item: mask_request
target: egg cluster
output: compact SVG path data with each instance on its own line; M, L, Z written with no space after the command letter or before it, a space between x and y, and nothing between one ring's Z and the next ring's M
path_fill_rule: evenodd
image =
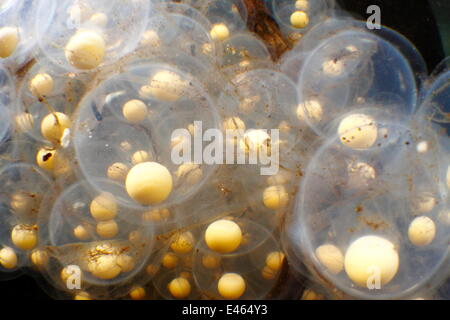
M282 274L301 275L303 293L292 298L435 298L437 290L449 277L450 206L448 200L450 185L448 122L450 75L447 60L429 77L422 56L406 38L389 28L368 30L364 22L346 17L331 0L266 0L266 6L292 48L275 63L265 43L247 29L247 10L243 0L187 0L174 2L161 0L9 0L0 3L0 234L0 278L7 279L26 272L45 282L44 288L54 297L79 300L104 299L253 299L276 298L277 288L291 285ZM191 154L211 147L207 132L223 132L224 142L248 158L263 151L272 156L270 165L278 169L269 175L261 174L267 163L201 162ZM176 156L191 156L189 161L175 161ZM224 151L219 143L215 155ZM267 133L276 130L278 139Z

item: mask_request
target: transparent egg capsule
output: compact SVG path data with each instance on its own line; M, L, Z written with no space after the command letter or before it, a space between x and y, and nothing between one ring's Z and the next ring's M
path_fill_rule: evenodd
M14 102L15 92L14 87L13 80L9 72L4 68L0 64L0 145L8 136L10 128L11 116L11 110Z
M0 60L9 65L15 67L23 63L28 59L31 52L35 47L37 40L34 28L36 21L36 13L39 2L28 0L4 0L0 6ZM49 25L48 19L39 20L41 27L41 31L44 32L48 29Z
M281 60L280 66L281 70L287 74L293 79L297 80L300 71L308 55L324 41L340 32L354 30L367 31L367 22L356 20L352 18L343 16L337 17L330 17L313 27L303 36L301 41L296 44L293 49L285 53ZM415 46L405 37L401 34L385 26L379 26L379 29L370 30L370 33L377 35L396 47L408 61L413 71L417 83L417 87L420 87L424 77L427 73L427 68L423 58Z
M39 2L37 14L37 22L35 27L39 35L39 46L49 60L67 70L75 72L86 72L116 62L121 58L135 49L147 23L150 7L150 2L142 0L126 1L122 0L106 1L67 0L61 1L45 0ZM52 26L46 33L42 29L41 20L49 21Z
M52 64L46 59L39 59L26 74L18 90L18 101L14 115L14 121L16 132L20 134L25 134L41 143L50 144L56 147L68 145L68 140L72 123L72 116L76 109L76 107L85 91L85 82L89 80L84 77L80 77L68 72L61 68Z
M276 21L279 25L282 33L292 42L296 42L307 32L315 25L328 16L335 1L323 0L271 0L271 11Z
M131 67L105 81L83 99L76 121L73 139L76 156L83 176L96 187L101 190L93 180L100 178L113 180L120 189L114 191L120 204L139 209L154 207L166 208L182 202L197 192L214 170L215 164L198 161L199 149L207 144L201 138L205 130L219 127L218 115L210 98L201 85L188 75L166 65L158 64L149 64ZM194 146L193 135L196 141Z
M307 58L299 74L298 87L305 120L318 134L323 136L325 128L330 121L349 109L348 105L369 103L389 106L393 105L398 113L412 113L417 103L417 90L415 77L407 60L396 47L379 37L363 31L343 31L322 42Z
M0 198L1 218L0 242L3 250L0 254L0 266L7 271L13 271L17 268L29 264L28 254L42 242L39 236L38 215L41 205L46 193L51 191L53 187L51 181L40 169L33 165L22 163L15 163L4 166L0 172L0 181L4 187Z
M351 297L367 299L387 299L409 297L421 288L434 286L442 280L448 255L449 226L439 223L439 216L448 210L448 203L440 191L439 180L439 169L436 165L440 150L435 136L413 132L406 123L385 121L377 121L377 140L371 148L360 149L354 148L345 141L340 134L330 138L319 149L305 171L294 213L285 222L289 258L295 268L302 273L299 261L303 261L321 283L330 283ZM430 152L419 152L417 146L425 137L430 143ZM355 127L356 132L372 131L374 122L365 127Z
M260 40L256 37L249 33L243 32L233 34L230 38L223 41L222 45L224 51L223 58L222 67L239 64L244 67L248 64L250 64L252 60L270 60L271 56L265 44Z
M193 0L195 1L188 1L187 3L200 11L209 20L213 27L209 31L213 40L220 41L226 40L229 37L235 32L246 28L247 17L248 15L247 8L242 0L222 0L200 1Z
M176 48L198 59L208 61L216 61L219 50L217 50L218 44L214 43L205 26L193 18L181 13L173 12L162 12L164 13L150 15L145 32L141 38L140 46L158 52L164 51L167 48Z
M296 115L299 101L295 84L283 74L270 69L258 69L240 74L233 79L231 85L227 86L219 100L219 104L224 122L223 127L227 136L227 157L231 147L236 146L237 150L237 158L244 158L248 164L281 164L285 166L293 166L299 156L292 152L293 147L300 138L299 128L301 124Z
M193 275L198 287L204 296L210 299L263 299L275 285L284 261L284 253L281 252L277 242L267 229L256 223L245 219L222 218L206 225L202 237L197 244L194 257Z
M105 286L123 283L142 270L153 246L152 237L152 228L128 224L125 216L135 214L120 206L112 193L106 191L100 192L94 190L86 181L81 181L68 187L59 195L50 207L41 208L40 217L40 229L42 239L48 239L43 248L50 258L46 270L50 277L54 277L53 281L65 280L59 272L51 272L52 270L67 266L74 266L74 269L78 268L85 283L98 286ZM112 183L108 181L101 181L105 186Z

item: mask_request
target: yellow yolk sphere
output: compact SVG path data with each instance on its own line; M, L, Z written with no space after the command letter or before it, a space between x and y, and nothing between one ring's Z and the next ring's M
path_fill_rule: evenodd
M263 193L263 202L264 204L267 208L275 210L286 207L286 204L287 206L289 200L289 196L284 186L279 185L277 186L271 186L266 188Z
M209 225L205 233L205 241L207 245L211 250L222 253L229 253L237 249L241 243L242 239L242 233L241 229L238 224L232 221L223 219L214 222Z
M105 55L106 48L104 40L98 33L91 31L84 30L78 32L70 38L65 48L65 55L68 62L77 69L87 70L96 68L102 63Z
M13 229L11 233L11 239L14 245L18 248L22 250L28 250L32 249L37 245L38 237L36 227L32 226L20 224L21 225L16 225Z
M171 269L178 265L179 259L174 253L170 252L167 252L163 257L162 261L162 265L166 268Z
M54 86L54 82L52 77L49 74L45 73L40 73L42 74L38 74L30 81L29 85L29 89L34 96L39 97L45 96L49 95L52 91Z
M31 260L34 266L35 266L40 269L44 268L47 265L49 257L46 251L40 250L36 250L31 253Z
M122 109L123 115L129 122L134 123L139 123L145 120L148 114L148 109L146 104L140 100L135 99L129 101L124 104Z
M356 149L367 149L371 147L376 142L378 133L377 126L373 118L364 114L352 114L343 119L340 123L338 129L338 133L340 137L341 142L351 148Z
M135 265L134 258L128 255L122 254L117 257L117 264L121 269L122 272L129 272L134 269Z
M436 233L436 227L434 222L429 217L425 216L419 216L412 221L409 227L408 232L408 236L410 241L416 246L425 246L431 243L435 237Z
M107 177L112 180L120 182L124 182L128 173L130 169L126 164L119 162L117 162L108 167L107 172Z
M114 255L100 255L94 262L90 263L89 269L94 276L98 278L106 280L115 278L120 274L121 268L117 264L117 257Z
M227 26L223 23L214 24L210 32L210 35L213 40L217 40L222 41L228 39L230 35L230 32Z
M132 155L131 161L133 165L136 165L143 162L147 162L151 160L151 156L147 152L143 150L139 150Z
M202 258L202 263L205 268L210 269L214 269L219 267L221 259L218 257L211 255L204 255Z
M129 196L134 200L144 205L158 204L166 200L172 191L173 184L171 175L167 168L156 162L146 162L135 165L129 172L126 179L126 189Z
M17 256L15 252L12 248L6 247L5 247L0 250L0 266L1 266L7 269L14 269L17 265Z
M264 279L269 280L274 280L277 275L277 271L270 268L271 267L266 266L265 265L261 271L261 274Z
M92 23L101 28L103 28L107 25L108 21L108 16L107 18L106 14L100 12L92 15L89 20Z
M2 27L4 28L0 28L0 58L6 58L12 55L16 48L18 44L19 40L18 32L16 28L12 27Z
M393 243L386 239L378 236L370 235L361 237L354 241L349 247L346 252L344 260L345 271L350 279L359 286L363 287L367 287L371 278L379 276L381 285L387 285L395 276L399 267L399 255L396 248Z
M203 173L202 168L201 170L200 165L192 163L186 163L179 166L175 174L177 178L182 179L186 183L192 185L197 184L202 179Z
M305 102L298 105L296 113L298 119L303 121L308 120L312 121L313 122L320 122L323 116L323 109L321 105L318 101L314 100L310 100Z
M63 135L65 130L71 127L71 121L68 116L64 114L59 112L55 112L48 115L42 120L41 125L41 132L44 137L45 138L53 143L60 144Z
M335 246L331 244L324 244L319 247L315 250L315 254L320 263L328 269L331 273L336 274L340 273L344 267L344 257L340 249Z
M194 238L191 232L185 232L175 236L175 238L171 244L170 247L173 251L177 253L184 254L191 252L193 248L194 244Z
M191 291L191 286L188 280L182 277L180 277L173 279L168 285L169 292L170 292L173 297L179 299L183 299L188 297Z
M76 238L80 240L86 240L90 238L90 234L88 230L82 225L78 225L78 226L74 228L73 233Z
M173 102L179 99L182 95L184 91L187 87L187 83L181 79L179 75L171 71L166 70L162 70L153 75L149 82L149 86L146 86L145 90L142 88L144 96L150 95L162 101L169 102Z
M117 203L115 198L112 194L107 192L100 193L100 195L93 199L90 205L90 212L93 218L98 221L102 221L114 219L117 215L118 209Z
M118 225L115 220L109 220L105 221L99 221L96 227L96 231L99 236L103 238L111 238L115 237L118 233L119 229Z
M234 273L227 273L222 275L218 282L218 291L221 296L226 299L239 299L244 293L246 288L246 284L244 280L241 275Z
M36 161L39 167L45 170L49 171L53 171L55 167L55 159L57 151L44 148L41 148L38 152L36 156Z
M275 251L268 254L266 258L266 266L275 271L277 271L281 269L285 257L284 253L283 253L279 251Z
M135 287L133 287L129 294L132 299L135 300L141 300L145 298L146 292L144 288L139 286Z
M161 45L161 40L159 36L156 31L152 30L146 30L142 35L141 39L140 44L144 46L148 46L157 47Z
M297 11L296 11L290 16L290 20L291 24L293 27L298 29L305 28L309 23L309 17L307 13L303 11L299 10Z

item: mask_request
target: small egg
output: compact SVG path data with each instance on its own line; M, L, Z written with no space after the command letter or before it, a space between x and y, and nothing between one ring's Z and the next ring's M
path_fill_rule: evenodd
M246 130L246 126L244 121L241 118L237 117L232 117L228 118L224 121L223 126L225 130L233 130L231 131L240 130L244 131Z
M280 185L276 185L278 186L271 186L266 188L263 192L263 200L264 206L268 208L273 210L277 210L286 207L289 201L289 195L286 190L284 186Z
M90 233L86 227L82 225L77 225L73 230L73 235L78 239L83 241L89 239L90 237Z
M260 152L265 151L266 153L270 152L271 145L270 147L271 140L269 136L266 131L259 129L252 129L247 131L244 135L243 139L240 139L239 146L242 151L247 153L251 152L255 153L256 152Z
M397 273L399 266L399 255L394 244L388 240L379 236L370 235L366 236L363 236L352 242L345 253L344 264L345 270L349 278L357 285L366 288L368 285L368 281L379 272L380 280L381 285L386 285L394 278Z
M170 248L175 252L181 254L185 254L191 252L193 248L194 244L194 238L192 233L190 232L183 232L183 233L176 235L173 241L170 245Z
M65 48L65 55L68 62L77 69L87 70L96 68L102 63L105 55L106 47L105 42L101 35L96 32L87 30L82 30L73 35L68 42Z
M117 265L121 268L121 272L128 272L132 271L135 267L135 262L132 256L124 254L122 254L117 257Z
M34 248L37 244L38 240L37 227L35 226L27 225L23 224L19 224L14 227L11 233L11 239L14 245L18 248L22 250L29 250Z
M377 138L377 126L373 118L367 115L363 114L353 114L344 118L340 123L338 128L338 132L340 139L343 144L348 146L354 149L367 149L371 147L376 142Z
M141 300L145 298L146 292L144 288L140 286L136 286L132 288L129 294L131 298L131 299L136 300Z
M417 152L422 154L428 152L429 148L429 145L427 141L421 141L417 144L416 148Z
M93 218L98 221L102 221L114 219L117 215L118 211L118 207L117 202L115 198L111 193L107 192L103 192L93 199L90 204L90 212Z
M219 267L220 265L221 260L220 257L218 257L211 255L204 255L202 258L202 264L205 268L210 269L214 269Z
M331 77L336 77L341 75L345 69L345 65L343 60L341 59L330 59L332 60L325 61L322 65L322 69L324 74Z
M117 265L117 257L114 255L109 255L101 255L98 257L96 259L89 268L91 272L95 277L105 280L116 278L120 274L121 270L120 266Z
M143 238L141 232L138 230L134 230L129 233L128 239L130 242L137 243L142 242Z
M161 40L157 32L153 30L147 30L142 34L141 38L140 43L142 46L159 47L161 44Z
M272 280L275 279L278 273L274 270L267 266L264 266L262 270L261 271L261 275L264 279L268 280Z
M218 282L218 291L221 296L226 299L239 299L244 293L246 289L246 285L245 281L242 276L236 273L227 273L222 275Z
M368 164L364 162L350 162L347 167L348 177L348 187L355 189L367 188L370 182L374 180L376 176L376 172L374 168Z
M282 133L289 133L292 128L292 127L288 122L283 120L283 122L282 120L278 126L279 131Z
M131 142L125 141L123 141L120 143L120 147L122 151L127 152L131 151L132 147L133 146L129 143Z
M5 247L0 250L0 265L5 268L8 269L13 269L17 267L17 263L18 261L17 256L15 252L12 248L6 247Z
M34 193L22 192L19 191L14 193L11 197L10 206L13 210L15 214L20 215L35 215L38 213L42 197L39 195Z
M71 121L68 116L64 114L59 112L55 112L47 115L41 122L41 132L44 138L56 144L60 144L65 130L71 128Z
M53 150L45 148L42 148L38 150L36 157L36 159L37 165L41 168L47 171L53 171L55 167L55 159L57 151L53 149Z
M426 216L419 216L414 219L410 224L408 231L408 235L409 239L414 245L419 247L428 245L434 240L436 233L436 228L435 224L432 219Z
M222 253L228 253L232 252L237 249L240 245L242 240L242 233L241 229L238 224L233 221L222 219L223 220L218 220L210 224L207 228L205 234L205 241L208 247L212 250Z
M321 104L316 100L308 100L298 105L296 113L299 120L304 121L308 120L315 123L321 121L323 116L323 109Z
M131 158L131 161L133 165L136 165L143 162L147 162L151 160L151 157L149 153L143 150L139 150L134 153Z
M172 191L173 184L171 175L168 169L160 164L155 162L146 162L135 165L129 172L125 181L127 194L134 200L144 205L158 204L166 200Z
M33 95L39 98L45 96L49 95L52 91L54 87L54 83L53 79L49 74L45 73L41 73L36 75L36 76L32 78L29 84L29 89Z
M230 36L230 32L227 26L223 23L216 23L218 24L214 24L210 32L210 35L213 40L223 41L224 40L228 39Z
M309 23L309 17L307 13L303 11L299 10L297 11L295 11L290 17L290 21L292 26L295 28L299 29L307 27Z
M18 33L17 28L13 27L2 27L4 28L0 28L0 58L7 58L13 54L17 47L19 41L19 37Z
M31 254L31 261L35 267L36 267L39 269L45 268L48 262L49 258L49 257L46 251L42 250L34 250Z
M123 115L128 122L133 123L139 123L145 120L148 114L148 109L146 104L142 101L137 99L134 99L129 101L124 104L122 109Z
M177 73L167 70L163 70L158 72L153 75L149 82L149 86L148 91L153 97L159 100L166 102L173 102L179 99L187 88L187 82L182 79Z
M112 180L120 182L124 182L130 169L126 164L120 162L116 162L109 166L107 170L107 177Z
M437 201L430 193L426 192L420 194L413 202L414 209L420 213L422 214L431 212L435 207L437 203Z
M269 253L266 258L266 266L275 271L277 271L281 269L285 257L284 253L283 253L279 251L275 251L270 253Z
M90 17L89 21L98 27L103 28L107 25L108 21L108 18L106 14L100 12L94 14Z
M315 254L317 258L324 267L328 269L331 273L336 274L340 273L344 267L344 257L340 249L334 245L330 244L325 244L320 246L315 250Z
M15 118L15 123L17 128L20 134L21 133L29 132L33 129L34 123L34 119L32 115L29 113L26 112L18 114Z
M165 208L161 209L160 208L156 208L149 211L143 213L142 217L144 221L160 222L161 221L168 219L170 216L170 212L169 210Z
M202 170L198 164L190 163L185 163L181 165L180 165L177 170L175 174L176 177L180 179L185 183L192 185L196 184L201 181L203 175L203 171Z
M91 299L90 294L84 291L82 291L75 295L74 300L81 301L85 301L92 300L92 297Z
M177 266L179 262L179 258L174 253L170 252L167 252L163 257L162 261L162 265L166 268L171 269Z
M118 233L119 229L118 225L115 220L109 220L105 221L99 221L96 227L96 231L99 236L103 238L111 238L115 237Z
M180 277L173 279L168 285L168 289L171 294L174 298L181 299L187 298L189 295L191 291L191 286L188 280L182 277Z
M303 294L301 300L324 300L324 296L320 294L319 294L311 289L306 289Z
M309 2L306 0L297 0L295 3L295 8L298 10L308 10L309 8Z
M152 276L156 274L159 270L159 267L158 267L153 264L149 264L146 268L146 270L147 274Z

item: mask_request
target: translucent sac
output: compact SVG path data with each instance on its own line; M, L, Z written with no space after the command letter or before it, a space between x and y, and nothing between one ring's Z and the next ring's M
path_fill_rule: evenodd
M61 1L48 0L40 1L37 13L37 21L46 20L53 26L45 33L40 23L36 23L35 27L39 36L39 46L46 56L54 63L69 71L78 72L84 72L116 62L121 58L135 49L147 23L150 6L149 1L98 1L94 3L82 0L71 0Z
M11 107L14 101L15 93L13 85L13 80L9 72L0 65L0 127L0 144L6 139L9 133L10 128L11 116Z

